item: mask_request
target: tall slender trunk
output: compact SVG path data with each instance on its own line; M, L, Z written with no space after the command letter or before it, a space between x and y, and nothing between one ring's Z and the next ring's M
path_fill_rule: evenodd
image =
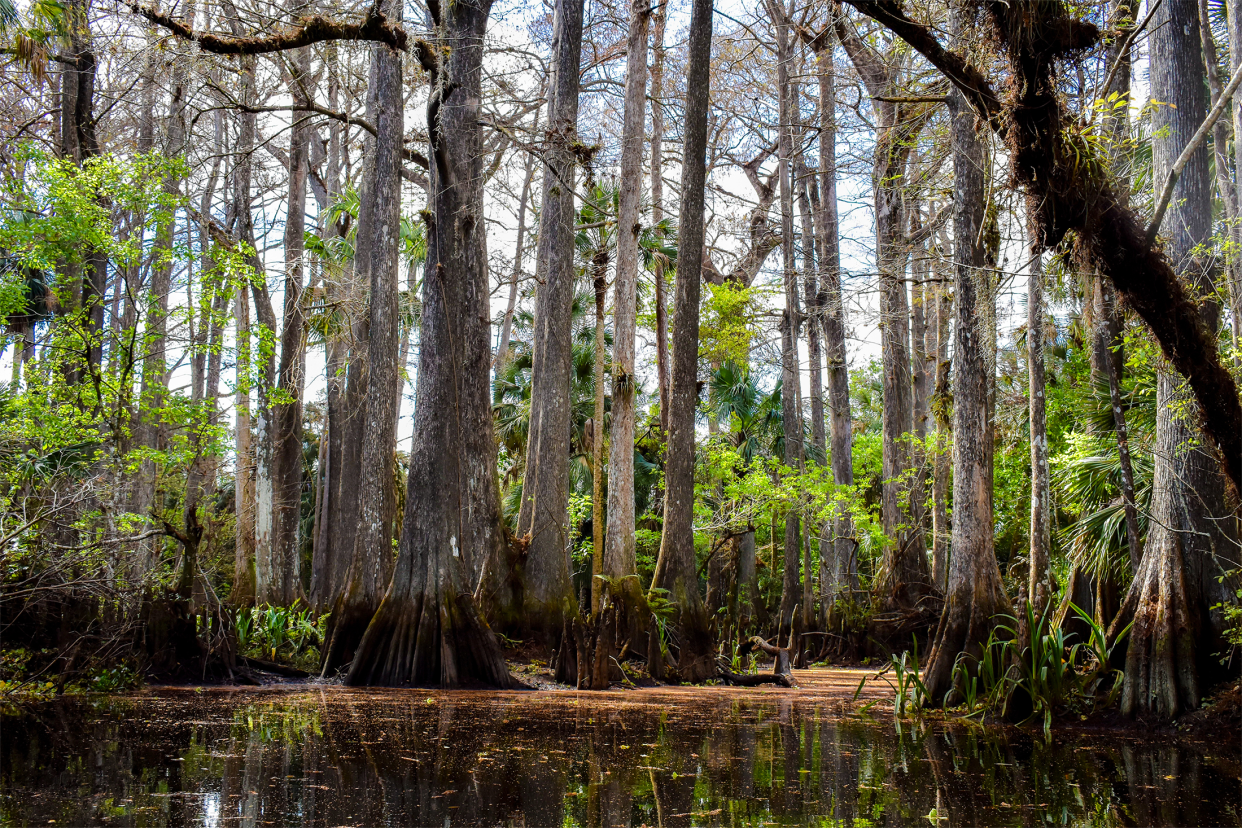
M657 225L664 219L663 194L663 158L664 116L662 98L664 93L663 80L665 55L664 38L667 17L665 5L659 4L653 11L653 35L650 96L652 103L651 156L651 184L652 224ZM671 379L665 270L663 261L656 260L653 274L656 321L656 345L657 379L660 408L660 426L662 434L667 435L669 431L669 412L671 404Z
M1096 273L1097 321L1096 342L1105 344L1108 352L1098 361L1107 378L1122 475L1122 492L1132 573L1137 572L1142 550L1125 412L1122 405L1120 382L1124 360L1121 353L1121 318L1113 300L1112 287ZM1118 184L1118 200L1127 201L1130 188L1126 173L1133 160L1126 137L1129 130L1128 106L1111 111L1106 123L1114 141L1112 164ZM1131 47L1116 45L1109 47L1109 62L1118 64L1112 85L1106 92L1129 101L1131 89ZM1112 12L1114 26L1121 30L1132 28L1138 7L1137 0L1114 0ZM1232 215L1237 216L1236 201L1230 188L1221 190L1228 206L1232 203ZM1222 146L1217 153L1217 164L1227 164L1227 154ZM1203 42L1211 46L1210 33ZM1204 4L1200 3L1201 16L1205 11Z
M1052 597L1053 582L1050 564L1051 548L1051 513L1045 390L1043 274L1041 263L1042 251L1036 242L1032 242L1028 281L1027 357L1028 369L1029 428L1031 471L1030 541L1027 595L1037 617L1041 616Z
M778 173L781 210L782 269L785 304L781 319L782 419L784 442L784 463L796 473L801 471L803 462L801 410L796 406L800 384L797 344L801 312L797 294L796 253L794 242L793 143L794 102L790 74L792 51L786 10L782 7L783 0L767 0L769 12L775 31L779 112L778 135ZM785 529L783 585L778 621L778 636L785 638L793 624L795 608L801 603L801 535L798 511L790 508L785 517Z
M475 559L497 559L507 539L500 510L496 447L490 410L490 374L489 295L483 219L481 106L483 38L490 9L490 0L460 0L454 4L430 6L436 49L424 57L431 76L428 110L431 167L431 195L412 449L401 540L391 583L360 644L347 678L348 684L425 685L453 686L470 681L504 688L512 683L497 639L479 613L472 591Z
M927 495L929 472L926 444L930 417L930 381L934 373L930 358L931 347L927 312L930 293L929 281L930 261L927 242L923 240L917 243L912 251L910 297L910 320L912 383L912 425L911 458L914 470L911 493L911 528L918 549L926 555L928 522ZM915 200L910 207L909 228L911 234L923 232L921 207Z
M337 598L330 620L330 642L325 654L323 670L326 675L351 659L383 596L391 570L392 527L396 505L394 486L397 414L399 406L402 365L398 362L401 169L404 131L401 53L378 43L372 47L376 137L357 231L368 238L366 261L359 262L369 287L368 389L364 412L356 530L344 588ZM401 22L401 3L392 2L385 11L391 21Z
M569 447L571 430L572 312L575 279L574 254L575 188L576 166L573 146L577 139L579 76L583 19L583 0L557 0L552 47L553 58L537 263L540 285L536 288L531 382L531 407L524 481L517 533L529 538L519 590L496 591L493 620L503 629L538 631L548 644L560 634L565 620L578 614L572 587L568 531Z
M610 591L632 640L637 640L639 610L643 603L636 562L634 456L636 421L635 394L636 390L635 353L642 169L646 103L647 43L650 6L645 0L635 0L631 5L627 45L627 63L617 233L617 262L614 295L614 333L610 454L608 474L607 535L604 547L603 574L610 578ZM656 274L657 286L663 277Z
M986 152L975 128L975 116L959 92L950 94L954 172L954 258L956 270L955 368L953 378L954 413L952 558L949 565L946 598L924 675L924 683L931 698L937 702L956 693L954 669L962 652L967 654L968 673L978 662L982 649L999 620L997 615L1013 610L1002 584L993 544L992 443L987 400L989 381L987 318L995 314L984 246ZM970 23L960 6L952 11L954 34L960 39Z
M852 447L852 419L850 406L844 299L841 280L837 196L834 37L835 32L831 27L825 33L825 43L817 50L816 71L819 95L819 187L812 190L819 246L820 290L817 299L823 330L828 392L830 459L834 484L839 487L853 486ZM853 525L847 509L840 506L832 522L832 548L824 550L826 577L821 578L821 595L826 605L843 590L857 586L857 559Z
M600 248L592 261L595 314L593 369L593 382L594 404L592 423L591 467L592 475L592 535L593 549L591 597L591 619L598 619L603 606L603 581L595 576L603 573L605 521L604 496L604 470L605 364L606 360L605 321L609 256L606 248Z
M250 320L250 298L242 287L236 298L238 355L237 359L235 500L236 512L234 577L231 601L239 607L253 603L256 593L256 490L254 445L250 402L252 358ZM233 203L232 214L238 238L254 249L253 221L251 211L251 178L255 140L256 114L241 112L238 116L238 135L236 141L236 160L232 175ZM242 104L253 105L255 88L256 58L244 56L241 61L241 85L239 96ZM247 262L257 275L263 273L261 264L253 254Z
M279 396L271 410L271 445L272 527L270 544L259 546L256 564L258 601L286 607L303 596L300 559L300 521L303 470L302 453L302 401L305 373L303 286L305 209L308 182L310 127L302 113L295 113L290 134L288 194L284 238L285 272L280 350L277 377ZM303 88L310 80L310 50L303 48L291 53L292 76L288 85L295 102L307 103Z
M518 210L514 260L510 281L510 289L495 355L494 368L498 371L509 357L512 323L518 297L522 265L525 251L527 210L535 171L535 153L526 153L525 168ZM532 130L537 133L539 124L539 112L538 109Z
M897 88L898 72L862 43L852 25L841 16L835 20L838 37L867 86L877 123L872 175L875 202L876 254L880 293L880 322L883 386L882 524L888 540L875 590L882 603L908 610L918 605L923 596L934 593L925 550L912 523L911 487L908 473L912 465L908 435L913 431L912 383L909 358L909 308L903 279L907 255L904 248L905 211L902 189L912 141L925 118L920 112L892 101L892 90Z
M218 421L217 396L221 370L223 321L228 295L215 270L217 265L211 256L211 241L205 222L200 222L198 233L202 262L200 273L199 320L198 331L191 336L191 401L194 414L189 429L190 462L187 469L182 521L184 535L180 592L185 597L190 597L198 571L197 554L199 544L207 529L199 519L198 510L214 485L216 457L212 448L214 431ZM210 218L217 188L221 158L226 150L224 143L223 112L213 113L214 129L214 158L200 198L199 211L203 217Z
M90 24L88 3L83 0L74 0L65 6L69 22L69 56L72 62L63 63L61 74L61 147L63 155L79 166L99 153L95 122L94 97L97 63ZM73 288L85 313L85 347L81 362L72 367L75 385L82 380L84 374L97 374L100 368L103 354L102 343L108 259L106 251L90 250L85 253L83 263L78 267L80 283Z
M803 284L807 321L806 327L808 360L810 369L810 397L811 427L814 462L821 467L826 465L826 438L823 402L821 335L821 321L816 254L817 243L814 229L809 192L814 177L800 156L798 166L798 199L803 260ZM814 571L821 569L826 546L832 541L827 523L819 525L813 558L810 539L814 530L808 523L807 530L808 541L804 551L803 576L803 629L811 629L814 601Z
M320 613L330 610L343 578L342 567L334 554L333 536L341 530L336 521L339 477L343 461L343 408L348 348L345 335L336 331L327 341L325 351L326 414L323 459L317 479L315 526L308 600L313 611ZM329 125L325 183L329 203L335 202L341 194L342 125L333 119ZM325 49L325 67L329 107L338 112L340 91L339 52L336 43L328 43ZM325 270L322 291L324 305L331 305L348 298L348 292L339 275L331 270ZM340 237L340 225L321 212L320 234L326 239Z
M678 232L679 263L675 282L675 322L669 412L668 457L666 466L664 531L652 586L668 590L681 636L678 673L683 681L701 681L714 674L713 645L707 613L698 588L693 529L694 478L699 312L704 234L704 208L710 59L713 27L711 0L693 0L689 33L681 199Z
M931 406L936 425L936 450L933 468L932 495L932 527L933 539L932 566L933 584L942 592L946 589L950 554L951 529L949 523L948 503L950 492L950 446L952 423L952 404L949 349L950 333L950 321L953 315L953 300L943 277L938 271L938 282L935 292L936 343L935 354L935 380Z
M136 441L141 446L159 451L167 447L168 433L162 415L168 388L169 375L166 359L169 301L172 284L175 217L171 216L157 227L153 243L154 253L147 304L147 319L142 341L142 372ZM164 152L168 157L176 157L184 151L186 127L185 110L186 59L183 55L174 59L170 82L171 94ZM143 460L135 490L134 512L148 517L157 506L158 471L153 460ZM138 565L148 570L159 562L160 542L154 539L144 550L146 560ZM174 199L179 198L182 182L176 175L167 175L162 185L165 196ZM185 17L192 22L195 14L192 2L185 11Z
M1199 705L1201 684L1218 668L1209 654L1219 650L1222 618L1209 608L1229 598L1232 586L1226 573L1237 566L1237 517L1236 504L1226 503L1227 487L1219 466L1200 435L1194 400L1182 380L1168 365L1160 365L1157 380L1157 414L1151 526L1143 559L1112 629L1133 621L1127 646L1121 710L1127 715L1147 714L1166 720ZM1167 0L1156 10L1152 23L1150 70L1151 97L1169 103L1153 111L1153 180L1161 182L1206 115L1203 85L1184 82L1187 77L1201 77L1202 59L1197 10L1194 0ZM1171 260L1181 263L1182 275L1198 295L1212 297L1214 273L1194 252L1210 237L1212 195L1206 148L1201 147L1179 177L1163 227ZM1200 313L1209 330L1217 330L1220 308L1210 297L1200 302Z

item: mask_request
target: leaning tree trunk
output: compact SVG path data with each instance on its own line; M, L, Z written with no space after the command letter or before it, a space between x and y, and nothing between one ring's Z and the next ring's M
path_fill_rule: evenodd
M347 678L348 684L432 685L450 686L476 682L504 688L512 683L497 639L479 613L471 589L472 559L497 554L504 543L489 392L489 290L484 239L480 110L483 38L490 9L490 0L461 0L445 7L431 6L438 49L424 50L420 56L432 77L428 114L431 166L431 194L413 443L399 553L389 588L359 647Z
M646 0L633 0L627 42L627 67L617 232L617 264L614 291L614 335L611 428L611 453L608 470L607 536L605 541L602 573L609 578L609 591L619 614L621 628L629 632L631 640L639 640L645 605L636 566L634 461L636 376L635 371L635 350L641 189L646 95L647 34L651 10Z
M652 587L668 590L681 640L677 672L683 681L701 682L715 675L710 621L699 592L695 556L693 518L699 310L704 233L704 191L706 175L707 117L713 9L711 0L693 0L689 34L681 201L678 236L679 263L675 285L675 319L666 480L664 531Z
M403 115L402 59L399 52L379 44L372 46L376 137L357 232L368 236L367 261L360 262L370 286L368 355L369 379L363 420L357 523L346 581L329 618L329 643L324 656L323 671L326 676L353 658L354 652L380 602L388 580L391 557L391 528L396 505L394 485L397 416L402 367L398 360L399 338L398 278ZM386 11L390 20L401 22L401 4L392 3Z
M572 588L568 512L570 438L571 434L572 310L575 282L575 163L583 9L583 0L558 0L554 18L553 59L537 260L538 285L536 289L531 376L530 418L524 479L517 531L527 545L519 577L506 579L517 589L494 589L494 603L486 609L501 628L519 633L533 632L550 645L561 635L565 622L578 616L578 607Z
M1122 702L1122 713L1169 719L1197 707L1222 629L1222 620L1213 605L1230 600L1228 587L1217 579L1238 564L1224 558L1236 547L1237 513L1226 501L1226 485L1218 463L1200 435L1194 401L1180 378L1165 364L1158 370L1156 439L1151 528L1141 563L1113 630L1133 619L1127 647ZM1204 86L1185 82L1186 77L1202 77L1201 46L1195 0L1168 0L1157 9L1152 24L1150 73L1152 97L1170 104L1153 111L1153 181L1161 182L1206 115ZM1212 192L1206 148L1200 148L1179 178L1164 225L1171 259L1182 264L1182 276L1200 296L1212 297L1212 272L1195 252L1211 235ZM1220 307L1209 297L1198 308L1209 330L1217 330Z
M987 399L989 376L984 317L994 313L981 230L985 212L985 150L975 130L975 117L958 92L951 95L954 170L956 295L954 397L953 499L952 557L949 566L946 598L924 675L924 684L932 700L940 701L955 691L953 669L961 653L967 654L967 672L976 669L983 647L997 623L997 614L1013 611L1004 590L993 547L992 476L993 447L990 437ZM964 22L955 11L955 31L962 32Z

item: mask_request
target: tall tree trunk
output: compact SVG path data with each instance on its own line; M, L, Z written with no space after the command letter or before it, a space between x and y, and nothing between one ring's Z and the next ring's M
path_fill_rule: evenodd
M932 564L933 584L942 592L946 590L950 555L951 529L949 523L948 503L950 492L950 461L949 445L951 439L952 413L949 347L950 333L950 320L953 314L952 297L940 273L935 291L936 339L936 357L935 386L931 406L936 425L936 451L933 471L932 494L933 541Z
M247 606L254 602L256 573L255 568L256 508L255 462L250 401L252 359L250 321L250 300L243 286L236 297L238 355L237 360L235 502L236 512L234 577L231 601L235 606ZM238 132L232 185L233 193L232 216L239 239L254 249L253 221L251 211L251 178L255 140L256 114L241 111L238 115ZM241 61L241 85L239 96L243 104L252 106L255 92L256 58L244 56ZM253 253L247 263L257 275L262 273L262 266Z
M677 672L683 681L699 682L715 674L709 618L698 589L693 522L695 441L695 414L697 390L699 307L704 246L704 194L706 174L707 114L710 81L709 74L713 24L711 0L693 0L689 32L681 200L678 229L679 262L675 279L674 334L669 412L668 457L666 466L664 530L652 586L668 590L674 609L674 620L682 637Z
M809 191L815 178L800 156L798 167L798 195L804 275L804 301L808 318L806 327L808 361L810 365L811 426L814 461L820 467L826 466L826 439L822 380L821 321L816 254L817 242L814 228ZM816 550L813 558L809 541L804 552L803 617L804 629L811 629L814 599L814 573L817 568L822 572L825 549L832 540L828 524L818 526L819 535L815 543ZM812 531L808 525L808 542Z
M767 0L771 20L775 30L779 111L778 136L778 171L781 211L782 269L785 304L781 319L782 419L784 442L784 463L796 473L802 470L802 417L797 402L800 385L797 344L801 311L797 295L796 252L794 243L793 140L794 97L790 77L792 55L787 14L780 0ZM783 585L778 621L778 638L787 637L794 622L794 610L801 602L801 534L798 511L792 508L785 514L785 529Z
M99 153L95 122L94 95L97 66L89 17L89 4L84 0L74 0L65 6L69 23L69 61L61 65L61 147L63 155L79 166ZM85 312L85 334L87 340L82 364L74 364L74 385L82 381L84 373L97 375L102 362L102 341L108 259L106 252L92 249L85 253L83 264L79 267L80 283L74 289Z
M1028 279L1027 359L1028 365L1029 428L1031 469L1030 543L1027 596L1038 618L1043 614L1054 591L1050 562L1051 548L1051 513L1045 390L1043 279L1041 261L1042 251L1033 240Z
M345 305L354 309L346 339L336 356L344 363L345 376L337 381L345 390L335 398L337 405L330 434L338 453L329 459L327 519L328 526L322 556L326 561L319 600L322 606L333 607L346 589L359 526L358 515L362 486L362 456L370 374L370 347L371 303L369 267L375 232L358 232L352 261L345 269L340 287ZM372 184L370 161L376 154L376 139L368 133L364 139L364 159L363 191L359 193L360 220L363 206L369 212L375 203L365 189ZM374 76L380 67L373 55L371 79L368 83L365 108L368 119L374 125L380 115L381 105ZM348 162L349 154L344 152L344 160Z
M628 34L624 121L622 138L617 240L617 262L614 295L614 337L610 456L608 474L607 536L605 541L602 573L610 579L611 598L618 606L622 628L630 632L630 639L637 640L642 620L639 616L644 603L637 571L635 540L635 517L634 447L636 426L636 393L635 353L642 169L646 103L647 39L651 8L645 0L632 0ZM663 278L657 273L657 285Z
M652 105L651 156L651 184L652 224L657 225L664 219L663 194L663 155L664 117L662 97L664 93L663 80L665 55L664 38L667 17L665 4L654 6L653 17L653 58L651 68L651 88L650 97ZM667 435L669 431L669 412L671 404L671 376L668 331L667 301L665 296L666 282L664 262L656 260L653 276L655 288L657 382L659 393L661 434Z
M190 598L198 571L197 555L199 543L207 530L198 514L202 502L209 497L215 481L216 457L212 448L214 432L218 422L217 396L221 370L223 321L229 296L216 270L216 263L211 256L211 240L205 220L200 220L198 232L201 255L199 329L191 338L191 398L193 413L188 436L191 455L187 470L182 522L184 536L180 593ZM207 219L211 218L220 168L220 159L225 152L223 121L223 111L214 112L214 157L199 201L199 213Z
M167 447L168 433L162 415L168 389L169 373L166 361L169 296L172 286L175 219L170 217L157 228L153 242L154 252L142 352L143 362L136 442L141 446L160 451ZM182 55L174 59L170 82L171 94L164 152L169 157L175 157L184 151L186 126L185 111L186 57ZM133 512L149 517L157 505L158 470L154 460L147 459L142 463L136 488ZM148 570L159 562L160 542L156 538L144 550L146 560L138 565ZM163 194L173 200L179 197L182 182L176 175L167 175L163 183ZM193 22L195 6L192 2L185 11L185 18Z
M993 453L987 400L989 377L985 318L996 313L990 305L992 294L982 234L986 201L985 183L986 153L975 128L975 115L956 90L950 96L954 166L954 257L956 268L955 368L953 382L954 412L952 557L949 567L946 599L924 674L924 683L932 700L939 701L955 693L953 669L962 653L967 653L967 672L976 667L984 645L998 622L997 615L1013 611L1002 584L993 546L992 460ZM969 23L961 8L952 11L955 34L960 38Z
M335 520L340 472L343 462L343 408L348 347L346 337L339 332L332 332L325 346L325 390L326 414L323 461L319 469L308 603L316 613L330 611L335 596L339 594L343 577L334 552L333 536L340 530ZM341 194L342 124L332 119L329 124L325 184L329 203L335 203ZM336 43L330 42L325 47L324 58L329 108L338 112L340 94L339 51ZM325 269L322 292L324 304L331 305L348 299L348 292L339 274ZM340 223L329 220L326 213L320 212L320 234L325 239L339 238L341 234Z
M912 465L908 435L913 431L912 383L909 358L909 309L904 285L905 255L903 232L905 226L902 188L913 136L925 121L919 112L890 100L897 83L897 72L862 43L852 25L842 17L835 18L838 36L860 74L871 96L877 123L872 176L875 203L876 257L880 288L880 322L883 383L882 523L888 542L875 590L884 604L907 609L917 606L923 596L934 593L925 550L913 528L908 473Z
M852 446L852 425L846 345L846 321L840 268L835 145L836 126L835 103L834 26L825 30L824 42L817 50L817 70L820 115L819 150L819 199L815 199L816 190L812 190L819 243L820 291L817 298L823 327L828 390L830 457L834 485L841 487L853 487ZM857 586L857 558L853 524L847 509L839 506L832 527L832 547L825 551L827 576L821 579L821 596L826 605L844 590Z
M1125 413L1122 404L1120 382L1124 361L1121 351L1121 318L1114 301L1111 287L1097 272L1096 277L1097 316L1098 324L1096 342L1106 345L1105 359L1097 360L1107 377L1122 475L1122 492L1132 573L1137 572L1142 550ZM1127 175L1134 158L1128 142L1129 120L1129 106L1111 111L1106 122L1114 144L1112 163L1120 201L1127 202L1130 186ZM1109 61L1118 65L1112 85L1105 91L1128 101L1131 93L1131 56L1130 45L1111 45L1108 51ZM1121 31L1132 29L1138 6L1137 0L1114 0L1112 14L1114 27ZM1228 159L1222 150L1218 155L1218 164ZM1210 34L1205 42L1211 44Z
M491 361L482 187L482 135L480 121L483 39L490 8L489 0L460 0L452 5L431 7L437 49L426 60L432 78L428 108L432 192L416 393L414 432L401 541L392 580L351 665L346 683L400 685L481 683L504 688L512 683L498 642L479 612L472 591L473 558L495 558L506 541L500 509L495 445L490 408L489 368Z
M926 441L929 429L931 382L934 370L929 356L932 350L927 311L930 294L929 276L931 263L926 240L920 240L912 250L910 294L910 323L911 343L913 440L911 444L911 458L914 470L911 493L911 527L918 548L926 555L929 515L927 507L929 472ZM915 199L910 206L909 233L922 235L924 230L920 205Z
M503 629L536 631L548 644L561 633L566 619L578 615L577 603L572 588L568 530L569 446L571 433L572 307L575 280L574 241L576 164L573 148L577 138L579 75L583 18L583 0L556 0L552 49L553 57L537 266L540 277L535 302L530 419L522 500L516 532L528 542L519 592L497 591L490 612Z
M403 366L398 361L401 169L404 132L401 53L376 43L372 49L376 136L357 232L368 237L368 260L359 263L369 286L369 378L363 423L357 525L344 588L337 598L330 619L330 637L323 664L324 674L329 674L351 659L381 600L390 575L392 527L396 505L394 486L397 415ZM390 21L401 22L401 3L392 2L385 11Z
M494 368L498 371L509 358L512 323L518 297L522 265L525 251L527 210L535 171L535 154L528 152L525 161L523 181L518 210L514 260L510 281L510 289L495 356ZM537 110L534 124L532 130L538 132L540 110Z
M1226 502L1227 487L1218 463L1200 436L1193 397L1168 365L1158 369L1156 439L1151 528L1143 558L1113 630L1133 619L1127 647L1121 710L1127 715L1149 715L1165 720L1198 706L1203 680L1208 678L1222 629L1220 611L1210 607L1229 599L1230 585L1217 579L1239 564L1227 560L1225 550L1236 549L1237 506ZM1161 182L1206 115L1203 85L1184 82L1187 77L1201 77L1202 59L1196 4L1191 0L1168 0L1156 10L1152 23L1150 70L1151 97L1169 103L1153 111L1153 180ZM1212 195L1206 148L1198 149L1178 180L1164 225L1171 259L1182 264L1182 274L1198 295L1212 297L1213 273L1194 253L1210 236ZM1200 302L1200 314L1212 332L1219 324L1219 306L1210 298Z
M592 423L591 465L592 477L592 532L593 552L591 594L591 619L598 620L603 606L603 582L595 576L603 573L605 522L604 493L604 448L605 386L604 382L606 355L605 334L605 319L609 257L606 247L600 247L592 261L595 314L593 369L593 381L594 405ZM593 191L595 187L588 187L588 191Z
M303 288L303 262L310 131L306 118L295 112L290 134L288 195L284 239L285 275L279 364L277 374L279 394L271 412L272 543L258 548L257 571L257 601L288 607L303 596L300 559L300 521L303 470L302 451L302 401L305 371ZM306 104L304 85L310 82L309 49L303 48L292 52L290 64L293 73L289 85L294 102Z

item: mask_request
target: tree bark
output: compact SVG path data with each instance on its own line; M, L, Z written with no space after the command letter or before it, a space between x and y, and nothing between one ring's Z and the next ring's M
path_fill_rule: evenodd
M545 163L540 218L531 381L531 407L523 492L516 533L528 544L518 590L496 590L490 612L500 628L538 634L549 645L562 631L565 620L579 613L572 587L568 517L569 449L571 432L572 306L576 274L574 258L575 186L579 80L584 0L556 0L552 48L553 61L544 156Z
M396 505L394 486L397 417L403 368L399 361L399 302L401 167L404 134L402 68L401 54L379 43L372 47L376 137L358 222L358 234L369 238L362 277L369 283L368 390L364 412L356 529L344 589L337 598L329 622L329 644L324 655L323 672L328 675L350 660L383 596L391 570L392 527ZM400 3L392 3L384 10L390 19L399 23L403 15Z
M678 230L679 261L675 285L675 323L666 472L664 530L652 587L667 590L674 609L674 621L682 635L677 672L683 681L698 682L714 676L713 643L707 614L698 588L693 521L695 440L694 426L697 397L698 336L702 262L704 254L704 191L706 176L707 117L710 81L709 74L713 24L711 0L693 0L689 33L681 200Z
M932 700L938 702L955 695L953 669L961 653L967 654L967 672L976 671L983 647L998 621L997 615L1013 611L1001 580L993 546L992 479L993 447L990 432L987 400L989 375L985 316L995 314L981 231L985 218L985 149L975 130L975 115L956 91L950 97L954 167L954 255L956 270L955 368L953 385L954 411L952 558L949 565L946 599L924 674L924 684ZM961 10L953 10L955 33L960 37L970 24Z
M424 64L432 74L427 117L431 150L431 204L412 450L400 547L391 584L358 649L346 680L350 684L417 685L479 683L504 688L512 683L497 640L478 611L471 589L472 558L496 556L506 541L501 517L489 388L490 349L487 268L484 239L480 110L483 38L490 9L489 0L462 0L446 7L431 6L437 49Z
M605 542L602 574L609 578L611 598L617 604L621 627L629 631L631 640L638 640L645 605L637 572L635 540L635 518L634 448L636 425L636 392L635 353L642 169L646 103L647 42L650 7L646 0L635 0L631 5L628 35L624 119L622 140L617 237L617 262L614 295L614 337L610 456L608 472L607 535ZM657 285L663 279L657 272Z

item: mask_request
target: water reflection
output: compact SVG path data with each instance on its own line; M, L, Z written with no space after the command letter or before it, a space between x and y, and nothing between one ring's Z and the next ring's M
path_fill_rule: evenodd
M671 698L642 693L600 695L363 692L328 688L292 693L169 692L127 699L62 701L3 716L0 752L0 825L253 826L381 826L522 825L654 826L796 824L831 826L912 825L1238 825L1241 802L1237 745L1212 749L1078 736L1048 745L1015 731L896 727L894 721L844 717L821 700L799 700L780 693L745 697L711 693Z

